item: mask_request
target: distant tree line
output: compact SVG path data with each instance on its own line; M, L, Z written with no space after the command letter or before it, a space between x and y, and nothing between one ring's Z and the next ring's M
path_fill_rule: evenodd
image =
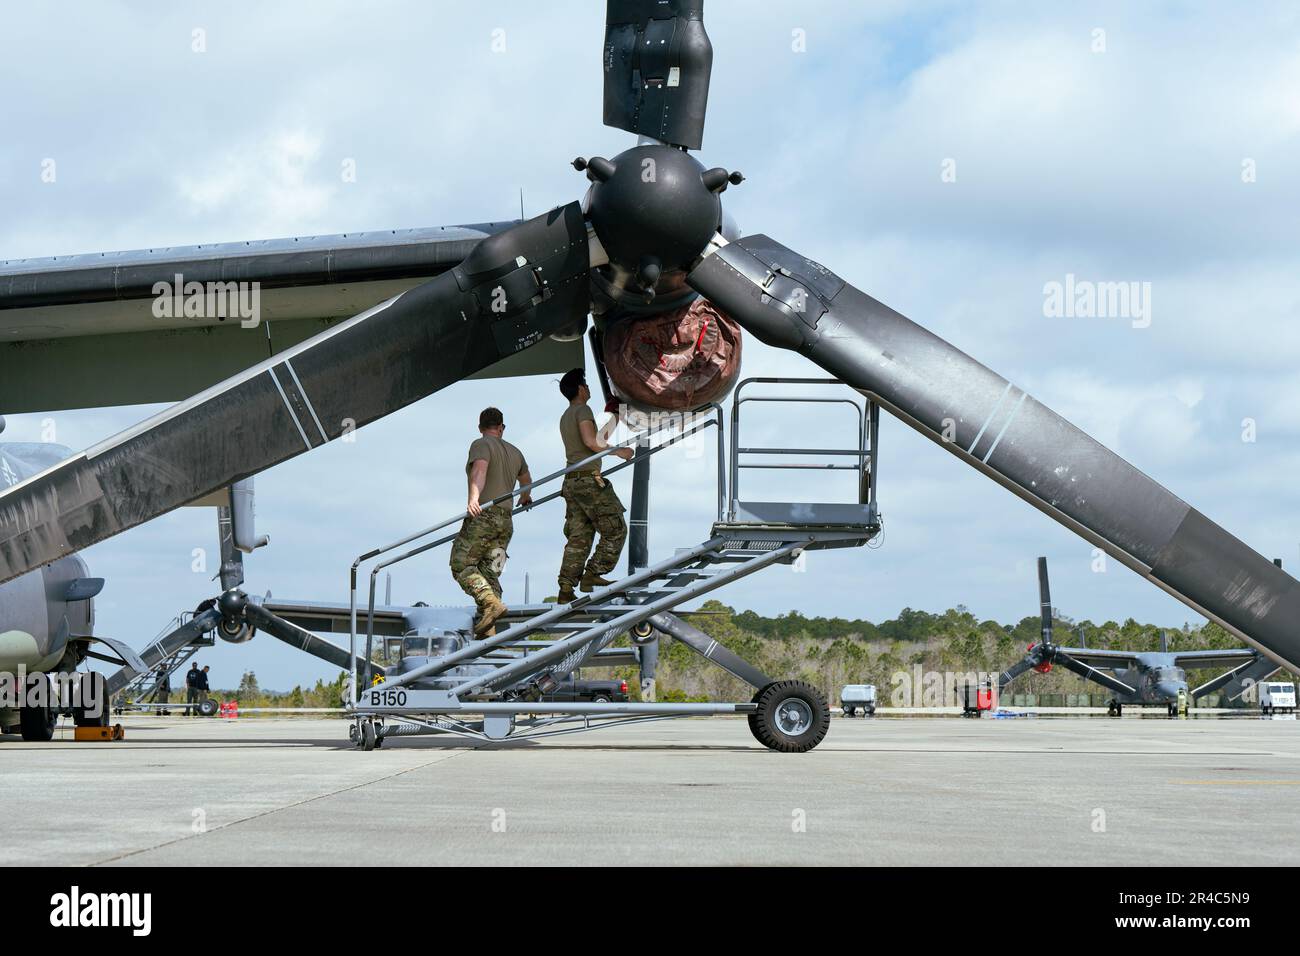
M739 612L714 599L687 616L693 624L774 678L797 678L813 683L834 702L842 686L851 683L876 684L883 701L887 701L896 675L915 671L999 674L1022 657L1030 644L1041 641L1041 621L1033 615L1012 624L977 619L964 605L937 614L906 608L895 618L878 623L860 619L808 617L797 611L770 617L747 610ZM1083 641L1089 648L1158 651L1161 631L1167 633L1170 650L1243 647L1241 642L1214 623L1170 629L1129 619L1123 622L1075 620L1063 615L1054 619L1053 641L1073 647ZM748 699L753 690L676 641L662 641L656 694L660 700ZM1016 693L1039 694L1105 693L1101 688L1057 666L1045 675L1030 670L1011 685ZM1220 672L1221 668L1187 673L1189 685L1195 687ZM637 688L636 667L613 669Z

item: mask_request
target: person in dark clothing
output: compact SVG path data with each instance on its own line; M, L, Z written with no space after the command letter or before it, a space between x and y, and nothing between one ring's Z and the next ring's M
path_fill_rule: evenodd
M165 705L169 703L171 686L169 673L165 666L161 666L156 670L155 702ZM170 711L165 707L159 712L165 716L170 715Z
M187 692L185 713L188 717L193 714L192 706L200 701L201 685L204 679L203 673L195 661L186 675L186 686Z

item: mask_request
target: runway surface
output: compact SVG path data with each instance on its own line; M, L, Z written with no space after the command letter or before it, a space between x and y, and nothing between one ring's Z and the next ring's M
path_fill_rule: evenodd
M673 720L532 742L469 745L446 737L396 738L370 754L352 748L341 719L195 719L128 716L124 742L31 744L0 737L0 863L115 865L440 864L844 864L1095 865L1300 863L1300 721L1284 718L1189 719L1052 717L969 720L947 717L835 718L826 742L808 755L782 755L761 748L736 718Z

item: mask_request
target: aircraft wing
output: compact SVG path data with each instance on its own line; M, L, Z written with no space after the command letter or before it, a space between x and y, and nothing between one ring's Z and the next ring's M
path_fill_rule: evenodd
M275 615L305 630L318 633L350 634L350 605L342 603L269 599L261 602L261 607ZM400 636L406 631L405 607L384 607L376 606L374 633L378 636ZM368 609L363 605L358 608L358 632L365 634Z
M1091 667L1107 669L1132 667L1137 663L1137 654L1130 651L1082 648L1060 648L1072 658Z
M516 224L502 222L227 243L17 260L0 261L0 411L11 413L180 401L460 263L479 240ZM548 340L501 361L471 378L557 373L582 364L582 341L564 343ZM244 290L242 313L224 292ZM244 317L256 305L258 323Z
M1250 648L1238 648L1236 649L1212 649L1178 652L1175 656L1175 665L1187 669L1216 667L1223 666L1234 667L1256 659L1262 655Z

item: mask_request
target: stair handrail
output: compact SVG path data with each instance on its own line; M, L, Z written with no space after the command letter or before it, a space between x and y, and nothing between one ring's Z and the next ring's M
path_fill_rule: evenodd
M876 476L879 410L872 397L863 395L863 402L845 397L825 397L766 395L741 397L745 387L754 384L801 385L846 385L842 380L835 378L793 378L760 376L747 378L739 382L734 389L731 414L731 444L728 462L728 486L730 493L727 508L727 521L735 521L739 503L739 472L742 468L783 469L851 470L858 473L858 503L866 505L874 512L876 503ZM857 417L857 447L852 449L830 448L748 447L740 445L740 406L750 403L797 404L844 404L854 409ZM768 463L740 464L741 455L850 456L857 459L856 464L847 466L831 464L811 466Z

